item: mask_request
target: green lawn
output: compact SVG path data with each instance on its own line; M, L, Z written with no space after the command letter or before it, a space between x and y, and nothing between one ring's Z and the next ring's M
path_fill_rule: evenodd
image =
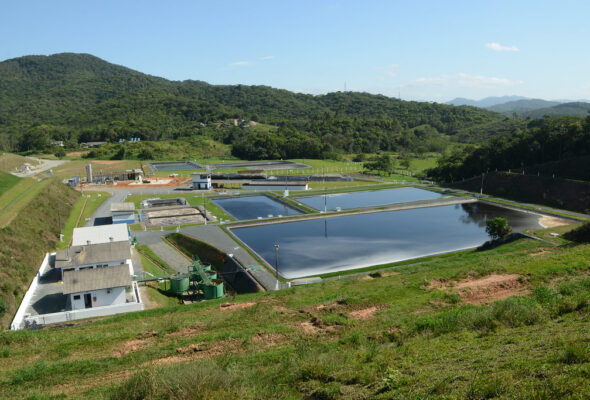
M11 174L0 171L0 197L6 192L13 187L19 183L21 179Z
M90 218L98 208L111 195L107 192L86 191L80 196L76 202L69 216L61 215L62 221L62 228L63 240L59 243L58 248L63 249L71 243L74 228L82 226L86 223L86 218Z

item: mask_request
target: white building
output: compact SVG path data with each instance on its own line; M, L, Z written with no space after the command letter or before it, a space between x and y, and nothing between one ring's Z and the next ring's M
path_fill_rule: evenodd
M129 241L122 241L114 242L76 246L58 251L55 257L55 268L61 269L62 273L68 270L77 270L92 269L110 267L126 264L130 266L130 274L133 274L130 245Z
M209 174L194 173L192 176L193 189L197 189L208 190L212 188L211 177L211 175Z
M112 224L131 224L135 223L135 216L134 212L135 208L134 203L130 202L115 202L111 204Z
M129 241L129 231L126 223L122 223L120 224L105 225L88 227L74 228L73 235L72 246L77 246L91 244L95 244L123 241Z
M132 284L130 272L132 266L125 264L104 268L80 269L72 269L64 271L63 276L63 293L68 296L68 302L70 310L75 310L124 304L136 300L133 294Z

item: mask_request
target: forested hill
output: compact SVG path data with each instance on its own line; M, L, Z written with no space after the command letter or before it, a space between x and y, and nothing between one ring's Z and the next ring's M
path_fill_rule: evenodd
M471 107L457 107L449 105L403 101L378 95L349 92L316 96L291 92L263 86L220 86L198 81L172 81L148 75L112 64L88 54L63 53L50 56L27 56L0 62L0 135L4 149L19 149L18 137L26 133L74 142L94 140L113 140L135 136L145 139L157 139L191 135L203 132L203 126L216 121L236 118L289 127L289 131L321 141L328 121L338 127L331 130L332 134L352 137L354 132L367 142L377 141L377 149L386 150L398 143L403 132L417 128L431 135L459 138L463 141L479 141L481 137L473 139L470 129L486 124L511 125L506 118L496 113ZM344 147L335 142L336 149L343 151L365 151L376 150L371 148L363 149L361 140L353 146ZM233 134L230 140L244 139Z

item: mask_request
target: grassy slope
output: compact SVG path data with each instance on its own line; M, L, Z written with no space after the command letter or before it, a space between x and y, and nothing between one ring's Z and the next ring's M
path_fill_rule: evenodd
M6 173L0 171L0 196L1 196L10 189L14 186L19 183L21 179L11 174Z
M302 398L490 398L495 396L525 398L589 397L590 335L588 331L590 290L589 269L590 244L567 244L554 248L527 238L484 252L468 251L419 265L399 267L398 274L369 280L350 278L270 293L239 296L236 300L255 302L252 307L236 310L219 310L220 300L119 316L70 328L41 331L0 333L0 372L0 396L55 395L62 393L85 398ZM433 279L457 280L467 276L483 276L495 271L522 274L533 295L502 300L487 306L462 305L457 296L441 290L429 291L422 286ZM375 317L356 321L350 312L377 306ZM305 333L301 328L317 326L318 333ZM195 344L193 350L179 350Z
M86 219L91 217L92 215L98 208L110 195L108 192L99 192L87 191L84 195L80 196L74 205L67 219L64 221L65 216L62 216L62 224L63 241L58 244L58 248L63 249L71 242L74 228L85 225Z
M6 172L13 172L25 163L28 163L32 165L37 165L40 163L33 159L15 154L9 153L0 154L0 170Z
M30 200L26 209L22 209L6 227L0 229L0 300L6 304L7 308L6 312L0 315L0 326L7 327L15 311L31 280L35 274L46 252L55 248L57 244L58 219L55 211L59 205L62 215L68 215L74 204L79 197L79 193L60 183L58 179L49 179L36 196Z

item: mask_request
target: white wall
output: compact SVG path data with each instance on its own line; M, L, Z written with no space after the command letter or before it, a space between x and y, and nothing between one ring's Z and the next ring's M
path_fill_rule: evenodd
M30 304L32 297L37 288L39 281L44 274L48 271L50 267L49 262L50 258L55 256L56 253L46 253L46 254L38 271L37 275L33 279L15 315L11 324L10 329L13 330L22 329L24 326L24 318L25 312Z
M76 293L70 295L72 310L85 309L84 295L87 293L91 293L92 308L97 307L108 306L118 304L123 304L126 302L125 287L119 287L115 288L95 290L95 291ZM74 299L75 296L80 296L78 300Z

